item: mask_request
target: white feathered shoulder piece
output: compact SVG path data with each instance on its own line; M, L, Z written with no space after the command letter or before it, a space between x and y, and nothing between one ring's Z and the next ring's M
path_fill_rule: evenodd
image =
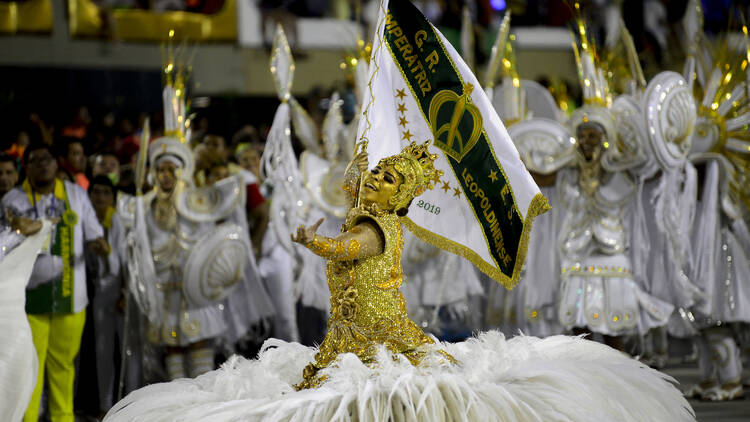
M659 166L666 171L683 167L691 148L692 141L691 137L696 119L696 104L689 86L681 74L670 71L666 71L658 74L649 82L643 100L644 118L649 131L649 137L651 148Z
M628 95L619 95L612 104L611 110L615 118L615 129L618 136L603 157L603 166L610 171L621 171L641 166L649 173L657 165L650 151L649 141L642 107L635 97Z
M187 219L194 222L213 222L225 219L231 215L237 208L245 203L246 194L244 181L241 175L237 175L222 180L214 184L198 188L194 187L187 188L177 199L175 204L178 212Z
M524 163L529 170L542 174L550 174L571 163L574 157L575 139L565 126L554 120L538 117L523 121L508 127L508 132L516 147Z

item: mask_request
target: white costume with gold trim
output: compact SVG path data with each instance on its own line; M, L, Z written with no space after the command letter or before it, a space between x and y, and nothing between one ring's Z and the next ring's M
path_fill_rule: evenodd
M561 173L559 181L561 202L567 211L560 236L562 284L560 289L558 314L561 323L566 327L586 327L595 332L610 335L619 335L637 330L643 334L650 328L666 324L673 308L670 304L652 297L643 291L633 278L633 268L628 253L629 246L628 232L624 226L628 204L633 200L634 186L625 173L606 174L592 197L587 197L581 190L579 183L579 171L570 169Z
M160 138L150 145L151 162L155 163L162 155L172 155L183 163L181 177L171 197L171 217L158 222L154 208L158 200L156 191L133 199L134 225L129 235L130 254L129 271L133 279L130 289L148 320L147 338L152 342L172 346L184 346L221 335L230 327L227 337L233 341L245 334L252 324L273 314L273 308L260 282L256 265L250 250L247 227L244 212L244 182L239 175L231 177L205 188L191 188L192 155L186 146L175 138ZM231 315L225 315L227 303L232 309ZM121 212L127 210L129 206L119 206Z

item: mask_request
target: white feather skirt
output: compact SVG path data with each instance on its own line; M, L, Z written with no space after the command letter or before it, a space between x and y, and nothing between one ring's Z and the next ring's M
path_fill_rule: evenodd
M334 364L322 371L329 379L317 389L295 391L293 385L302 381L302 368L313 359L316 349L272 339L265 343L257 359L231 358L219 369L196 378L151 385L131 393L112 408L105 418L107 422L126 421L407 421L666 421L694 421L694 413L674 384L674 379L604 345L575 337L555 336L542 339L520 335L507 341L500 332L490 331L461 343L445 343L429 346L432 351L442 348L458 360L459 364L448 364L440 354L430 352L419 367L412 366L405 358L382 349L375 365L365 365L353 354L341 354Z

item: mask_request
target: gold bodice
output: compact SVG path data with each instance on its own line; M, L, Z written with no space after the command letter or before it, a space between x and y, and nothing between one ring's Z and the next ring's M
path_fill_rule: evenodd
M402 280L401 254L403 249L402 229L397 216L392 213L385 213L375 216L356 207L350 211L342 231L356 230L356 225L368 219L379 227L384 239L384 253L363 259L347 261L328 261L327 276L331 297L331 313L328 323L328 332L313 363L305 370L305 380L298 388L314 387L322 380L315 376L317 370L326 367L341 353L354 353L365 363L372 362L379 345L383 345L393 353L401 353L414 364L419 363L421 353L416 349L422 345L434 342L407 315L405 300L399 290Z

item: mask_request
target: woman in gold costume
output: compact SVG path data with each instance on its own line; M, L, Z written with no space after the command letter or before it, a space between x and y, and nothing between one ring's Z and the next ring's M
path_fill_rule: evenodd
M434 342L407 315L405 300L399 289L403 279L401 260L404 233L397 217L405 215L412 199L433 186L431 182L436 172L433 163L437 157L427 152L428 142L420 145L413 142L399 154L383 159L370 171L365 173L367 164L366 151L358 155L349 170L345 188L353 204L357 198L352 194L359 191L359 205L350 209L340 235L333 239L315 233L323 219L311 227L300 226L292 240L303 245L316 254L329 260L326 271L331 297L331 313L328 323L328 332L315 358L304 370L304 380L297 388L315 387L323 379L316 376L318 370L329 365L341 353L354 353L365 363L372 362L379 345L384 345L390 352L403 354L413 364L418 364L422 353L420 346Z
M109 411L105 421L167 420L227 422L232 421L506 421L694 421L691 407L666 376L609 347L577 337L554 336L543 339L521 335L507 341L499 331L484 332L464 342L435 344L407 315L404 299L399 290L402 280L401 256L403 241L399 216L405 215L412 199L431 187L435 156L428 153L428 145L411 144L399 154L383 159L367 173L367 154L359 154L347 173L345 187L352 203L340 235L332 239L315 233L322 220L310 227L300 226L292 239L328 261L326 272L331 295L331 311L326 339L317 349L275 339L266 340L256 360L233 356L219 369L195 378L147 386L128 395Z

